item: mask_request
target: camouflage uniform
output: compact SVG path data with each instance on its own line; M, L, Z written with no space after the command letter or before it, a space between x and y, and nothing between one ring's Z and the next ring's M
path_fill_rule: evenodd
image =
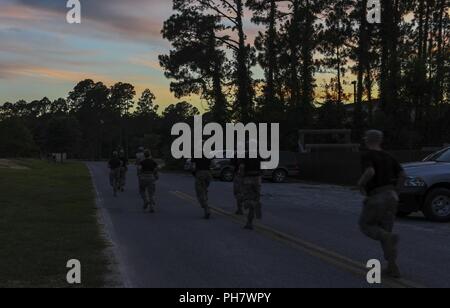
M144 159L145 161L145 157L143 152L139 152L137 153L136 154L136 163L137 169L136 167L137 173L138 177L140 174L141 168L140 164Z
M154 198L155 190L155 182L159 179L158 170L158 164L151 158L151 154L148 150L145 153L145 159L139 162L139 191L142 198L144 202L144 210L149 212L154 213L155 209L154 210L155 204Z
M110 159L108 163L108 167L110 170L109 178L110 184L113 188L114 197L115 196L117 196L117 192L119 191L120 187L120 172L121 162L119 158L118 157L118 153L113 151L113 155L112 159Z
M153 174L147 174L143 173L139 175L139 188L140 194L144 202L144 209L150 209L150 211L154 211L155 201L154 202L155 187L156 187L155 183L157 179L155 175Z
M376 190L365 200L359 223L361 231L367 236L373 240L380 241L384 252L385 259L390 262L395 262L397 258L397 251L396 247L390 247L387 243L392 234L398 206L398 195L394 188L395 187L383 187Z
M126 176L128 169L128 167L126 166L122 166L120 169L120 174L119 185L122 190L125 188L126 182Z
M115 168L117 169L111 169L110 174L110 184L113 188L114 195L116 195L120 188L120 168Z
M201 206L201 207L206 210L204 211L209 213L208 194L208 189L210 184L212 180L212 177L210 171L202 170L196 172L195 177L196 178L195 187L198 200Z
M261 176L245 176L243 179L242 193L243 203L243 207L249 210L248 219L249 224L251 224L256 215L257 218L261 218L261 204L260 200L261 188Z

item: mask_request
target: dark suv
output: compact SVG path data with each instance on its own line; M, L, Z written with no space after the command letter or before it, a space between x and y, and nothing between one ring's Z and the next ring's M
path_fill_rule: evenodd
M298 162L297 153L292 152L280 151L280 161L278 167L274 169L268 170L263 170L263 178L268 179L276 183L282 183L286 181L288 177L294 177L299 175L299 166ZM215 159L212 163L211 170L212 168L212 173L215 178L220 178L222 181L229 182L233 181L235 172L230 159Z
M431 155L421 162L411 163L403 165L407 178L400 194L400 201L399 216L407 216L414 212L422 211L427 218L433 221L444 222L450 221L450 148L446 148Z

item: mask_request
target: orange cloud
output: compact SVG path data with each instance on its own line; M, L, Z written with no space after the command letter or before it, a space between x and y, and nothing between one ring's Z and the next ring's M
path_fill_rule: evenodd
M49 83L62 82L70 82L70 87L74 86L78 82L85 79L91 79L95 81L102 82L107 86L111 86L119 81L128 82L134 85L137 93L138 98L144 90L148 88L157 96L156 103L163 109L169 105L179 101L184 100L199 108L202 112L206 107L197 96L193 96L181 99L176 99L170 91L169 86L165 82L149 80L148 76L137 75L125 78L111 78L107 76L90 72L81 72L55 69L47 67L28 65L0 65L0 78L18 78L22 77L38 79L40 83L48 87ZM65 95L71 88L68 88L64 94ZM47 78L47 81L42 80Z
M0 11L0 18L6 20L31 21L40 21L53 19L54 17L58 15L56 12L48 10L31 7L24 5L16 4L12 5L2 5L2 9Z
M88 72L78 72L63 70L54 69L46 67L32 66L13 65L11 66L4 66L0 68L1 75L5 77L6 76L17 76L37 78L44 78L57 80L62 81L71 81L76 82L88 78L92 79L101 80L107 83L113 84L115 82L113 80L108 78L108 77L95 74Z

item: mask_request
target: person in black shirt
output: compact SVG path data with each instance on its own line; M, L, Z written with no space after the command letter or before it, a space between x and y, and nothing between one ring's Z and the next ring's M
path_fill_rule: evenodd
M371 239L381 242L388 265L384 273L395 278L400 278L400 272L397 263L397 247L399 239L397 235L393 233L394 224L399 200L397 190L402 185L404 178L404 173L400 164L389 154L382 150L381 145L383 141L383 133L379 131L373 130L367 132L365 139L368 151L362 155L361 160L363 174L358 183L361 193L367 197L365 200L359 223L362 232Z
M113 188L113 193L115 198L117 195L117 193L120 187L120 174L121 162L118 156L118 152L116 151L114 152L113 153L113 157L109 160L108 165L108 166L110 170L110 184Z
M138 152L136 154L136 160L135 165L136 163L137 174L139 178L140 170L140 164L145 158L144 151L146 150L142 146L138 148Z
M262 160L258 157L259 158L249 158L250 153L246 153L247 157L242 161L243 185L242 193L243 195L243 207L248 210L247 223L244 229L253 230L253 221L255 217L259 219L262 218L260 197L261 193L261 164Z
M378 189L384 187L397 187L399 177L403 171L403 169L399 163L389 154L381 150L370 150L362 155L361 160L362 170L368 173L367 181L363 182L365 184L361 186L363 195L370 195Z
M144 211L152 213L156 212L155 211L155 203L154 196L156 188L155 182L159 179L158 170L158 164L152 159L150 151L146 150L144 153L144 160L140 161L139 164L140 171L139 174L139 186L140 194L144 202Z
M211 163L211 159L203 158L197 159L193 159L194 166L195 186L196 194L199 202L201 206L204 210L204 218L209 220L211 213L210 215L210 210L208 200L208 189L212 180L212 176L210 171Z

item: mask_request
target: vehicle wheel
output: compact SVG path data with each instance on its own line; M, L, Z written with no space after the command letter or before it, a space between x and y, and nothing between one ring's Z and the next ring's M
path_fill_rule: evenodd
M232 182L234 179L234 171L231 169L226 169L222 171L221 176L221 180L225 182Z
M450 190L443 188L438 188L431 191L428 195L426 199L423 211L424 215L429 219L433 221L440 222L450 222Z
M287 176L287 172L284 170L279 169L274 171L272 177L272 181L275 183L284 183L286 180Z
M397 217L400 218L405 218L411 215L412 213L413 212L405 211L398 211L397 213Z

